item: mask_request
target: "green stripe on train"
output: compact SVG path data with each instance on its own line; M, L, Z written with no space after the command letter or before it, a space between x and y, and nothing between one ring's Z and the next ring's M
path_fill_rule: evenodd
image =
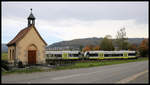
M119 57L88 57L91 59L110 59L121 58L119 59L124 58L136 58L136 56L129 56L127 57L121 56Z
M68 53L63 53L62 55L62 59L80 59L77 57L70 57L69 58Z
M68 57L68 59L80 59L77 57Z
M68 53L63 53L62 55L62 59L68 59Z
M89 57L89 59L99 59L99 57Z

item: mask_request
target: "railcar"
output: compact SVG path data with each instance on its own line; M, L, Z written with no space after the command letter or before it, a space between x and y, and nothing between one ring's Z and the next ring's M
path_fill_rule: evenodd
M47 51L45 52L46 56L46 59L79 59L80 55L80 51Z
M86 51L84 54L84 56L88 57L90 59L123 59L134 58L138 58L136 56L136 52L134 51Z
M74 61L77 61L79 59L80 55L80 51L47 51L45 52L46 56L46 61L48 64L55 65L62 65L74 63Z

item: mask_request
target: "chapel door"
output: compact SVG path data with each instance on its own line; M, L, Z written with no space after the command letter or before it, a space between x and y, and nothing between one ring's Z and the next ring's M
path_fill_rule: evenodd
M28 51L28 64L32 65L35 64L36 64L36 50L31 50L33 51Z

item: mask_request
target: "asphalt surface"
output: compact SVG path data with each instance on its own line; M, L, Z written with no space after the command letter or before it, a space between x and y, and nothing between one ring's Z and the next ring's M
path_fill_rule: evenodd
M122 64L113 65L105 66L93 67L89 68L85 68L69 70L65 70L49 72L39 72L27 74L14 74L6 75L2 76L2 83L81 83L118 83L149 83L149 78L148 61L143 61L139 62L134 62Z
M147 73L143 74L142 76L140 76L134 80L133 80L129 83L144 83L149 82L149 77L148 79L149 74Z

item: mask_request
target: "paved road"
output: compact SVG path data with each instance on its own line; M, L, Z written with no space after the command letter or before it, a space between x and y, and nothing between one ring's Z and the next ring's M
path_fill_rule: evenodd
M70 70L64 70L52 72L39 72L28 74L14 74L2 76L2 83L147 83L149 82L148 75L149 71L148 70L148 61L142 61L140 62L134 62L122 64L113 65L97 67L87 68L76 69Z

